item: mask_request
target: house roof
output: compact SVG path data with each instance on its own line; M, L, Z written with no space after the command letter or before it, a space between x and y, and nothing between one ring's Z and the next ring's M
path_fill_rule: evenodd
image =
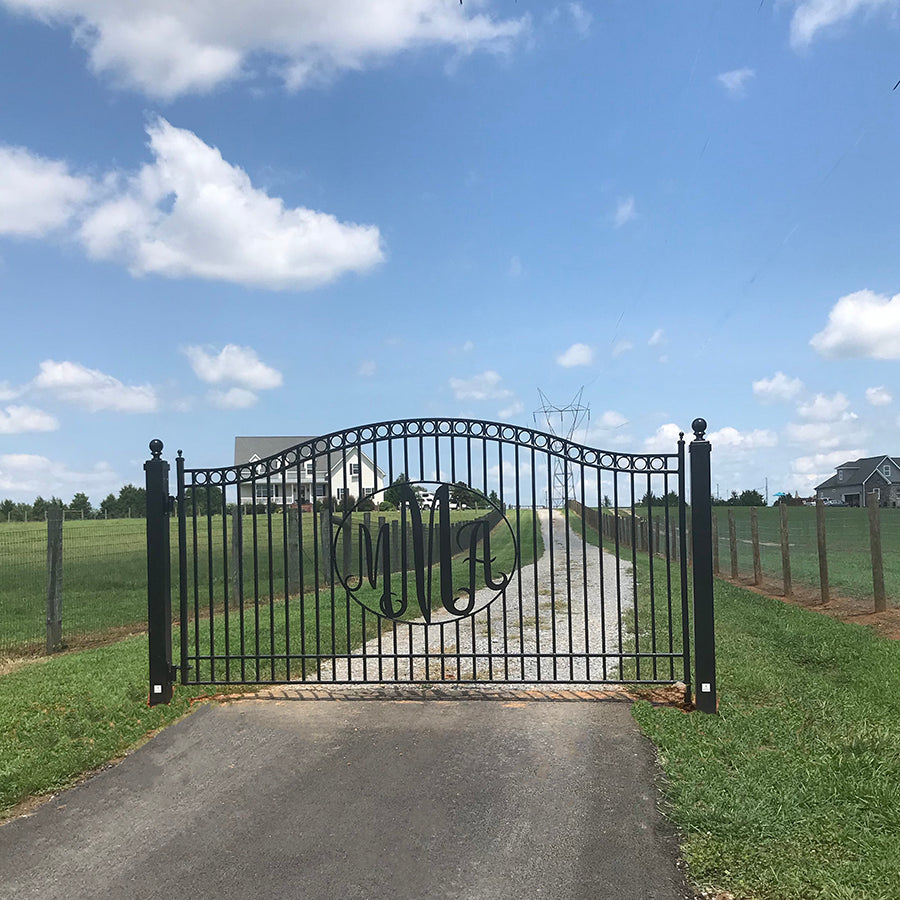
M284 451L309 441L314 440L319 436L235 436L234 464L239 465L247 462L254 458L260 460L275 456ZM332 451L328 456L328 466L332 471L342 464L345 457L341 451ZM384 472L376 466L378 477L384 477ZM362 451L361 456L371 463L371 458ZM347 453L352 453L352 449Z
M836 473L815 487L817 491L831 488L852 486L865 484L873 476L882 483L900 484L900 463L897 462L897 458L886 455L879 455L846 462L836 467ZM892 465L890 478L884 476L880 469L885 460ZM837 474L839 470L849 471L851 476L840 481Z

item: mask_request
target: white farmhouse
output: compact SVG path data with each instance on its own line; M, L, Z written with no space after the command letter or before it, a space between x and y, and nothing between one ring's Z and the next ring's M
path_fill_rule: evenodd
M260 478L254 483L245 483L240 485L240 501L243 506L270 502L280 505L310 504L314 497L321 501L331 497L341 501L348 494L359 500L385 489L385 473L364 453L351 446L344 451L335 451L315 457L315 461L303 461L286 469L283 479L280 473L268 479ZM314 440L316 436L236 436L235 442L234 464L238 465L263 460L308 441Z

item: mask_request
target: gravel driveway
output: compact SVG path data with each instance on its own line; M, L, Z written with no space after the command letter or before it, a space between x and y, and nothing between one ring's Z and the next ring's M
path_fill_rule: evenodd
M579 535L566 525L565 515L557 510L537 510L545 549L537 564L526 564L499 598L475 615L457 622L447 611L435 612L429 625L421 619L401 624L367 643L348 664L339 662L337 676L355 681L378 680L386 682L433 681L511 681L529 683L573 682L582 683L619 677L618 660L587 659L586 653L618 653L624 630L623 615L634 606L630 565L591 545L584 545ZM478 592L476 606L489 600L495 592L488 588Z

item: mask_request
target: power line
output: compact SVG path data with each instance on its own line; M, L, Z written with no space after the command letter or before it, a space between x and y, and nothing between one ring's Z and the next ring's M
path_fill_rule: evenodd
M590 418L590 405L582 403L584 386L582 386L569 404L562 406L552 404L542 390L537 388L542 406L532 414L536 424L543 423L552 435L572 441L577 429L584 426L585 430ZM566 459L553 457L553 475L551 485L552 494L548 498L548 506L555 508L563 507L569 499L574 499L574 485L573 476L568 467Z

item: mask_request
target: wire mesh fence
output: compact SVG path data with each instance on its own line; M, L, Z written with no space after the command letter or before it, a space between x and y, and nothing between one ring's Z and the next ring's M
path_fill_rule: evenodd
M785 593L786 586L822 595L823 574L826 580L826 595L876 601L869 513L866 508L824 507L824 572L821 563L816 508L793 506L787 508L784 547L782 537L782 513L780 508L717 507L714 511L718 573L748 583L755 583L776 593ZM880 508L877 512L877 526L881 537L883 579L886 598L890 605L900 604L900 509Z
M60 644L64 647L85 639L95 640L128 628L143 628L146 624L146 528L144 519L80 520L62 522L62 562L58 585L61 625ZM0 653L8 655L34 652L47 648L49 575L48 570L48 522L21 523L0 523Z

